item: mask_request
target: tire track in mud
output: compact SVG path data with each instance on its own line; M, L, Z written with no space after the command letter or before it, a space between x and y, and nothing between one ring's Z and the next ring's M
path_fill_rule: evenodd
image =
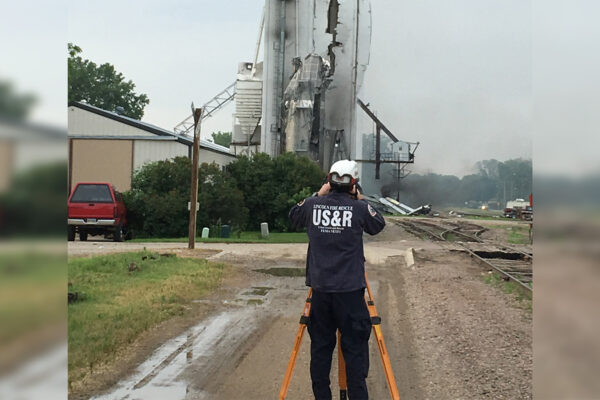
M273 316L269 323L261 324L260 329L252 333L253 339L245 348L244 354L239 361L228 373L221 376L220 381L212 386L208 398L218 400L227 400L241 398L249 400L277 399L278 395L295 337L301 312L307 292L304 286L304 278L286 278L287 281L292 280L293 284L282 285L276 290L270 305L262 311ZM311 389L308 371L310 341L306 332L303 341L288 394L288 399L306 399L311 397Z

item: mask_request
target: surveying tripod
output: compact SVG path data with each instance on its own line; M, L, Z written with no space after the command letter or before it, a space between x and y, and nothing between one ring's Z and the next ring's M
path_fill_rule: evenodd
M400 400L400 398L380 326L381 320L377 313L371 289L365 272L365 278L369 300L365 299L371 318L373 331L376 339L388 386L392 400ZM279 395L279 400L284 400L287 394L293 371L299 352L303 336L309 319L311 304L312 289L310 287L300 320L298 329L295 340ZM341 348L341 334L338 330L337 335L338 339L337 343L338 355L338 379L340 391L340 400L347 400L347 394L346 367Z

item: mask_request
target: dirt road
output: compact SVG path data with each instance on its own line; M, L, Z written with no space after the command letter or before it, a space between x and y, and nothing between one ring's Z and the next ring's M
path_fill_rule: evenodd
M531 347L531 313L509 295L484 282L486 271L464 254L438 244L417 239L393 224L389 224L382 234L365 242L367 269L378 310L383 320L382 328L402 399L531 399L532 352ZM202 300L211 303L211 312L179 335L167 340L127 377L97 398L108 399L173 399L260 400L277 398L298 325L298 321L307 291L301 274L307 245L206 244L198 247L211 259L232 265L235 272L215 299ZM287 399L312 399L308 370L310 340L306 334L298 359ZM368 382L371 398L386 400L389 396L377 346L371 338L371 367ZM159 248L190 256L184 245L160 244ZM87 254L95 252L76 242L68 244L72 253ZM407 267L404 256L408 247L415 248L416 264ZM336 399L337 369L335 359L332 370L333 393Z

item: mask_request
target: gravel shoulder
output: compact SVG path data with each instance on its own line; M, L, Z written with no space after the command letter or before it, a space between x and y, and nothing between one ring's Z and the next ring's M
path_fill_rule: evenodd
M403 269L403 274L407 283L405 295L411 311L409 319L414 330L418 363L421 369L425 398L480 399L532 399L532 322L531 313L509 295L485 283L483 278L487 272L463 253L440 250L440 251L417 252L415 267Z

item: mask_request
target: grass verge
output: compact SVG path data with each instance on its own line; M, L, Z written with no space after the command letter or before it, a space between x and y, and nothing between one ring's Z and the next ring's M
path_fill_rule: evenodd
M306 232L271 232L268 238L262 238L260 232L256 231L251 231L249 232L241 232L238 236L235 232L228 238L205 238L197 237L195 242L202 243L202 242L209 243L308 243L308 238ZM137 238L130 241L134 242L188 242L188 237L181 237L179 238Z
M527 289L522 288L519 284L511 280L507 281L504 280L500 273L494 271L494 272L488 274L485 278L486 283L502 290L506 293L514 296L517 301L523 308L527 310L532 311L532 303L531 292L527 291Z
M515 224L511 226L503 225L497 224L499 225L488 225L487 227L488 229L503 230L507 231L508 235L506 239L508 243L515 244L530 244L529 233L529 226L522 224Z
M203 260L161 256L155 253L145 251L75 259L68 262L69 292L78 292L79 300L69 305L68 325L69 373L69 384L82 380L95 366L114 360L120 349L131 343L144 331L172 317L183 315L189 310L188 304L193 300L205 296L220 284L224 265L210 263Z
M508 242L514 244L529 244L530 242L528 228L519 226L517 227L512 227L508 237Z

